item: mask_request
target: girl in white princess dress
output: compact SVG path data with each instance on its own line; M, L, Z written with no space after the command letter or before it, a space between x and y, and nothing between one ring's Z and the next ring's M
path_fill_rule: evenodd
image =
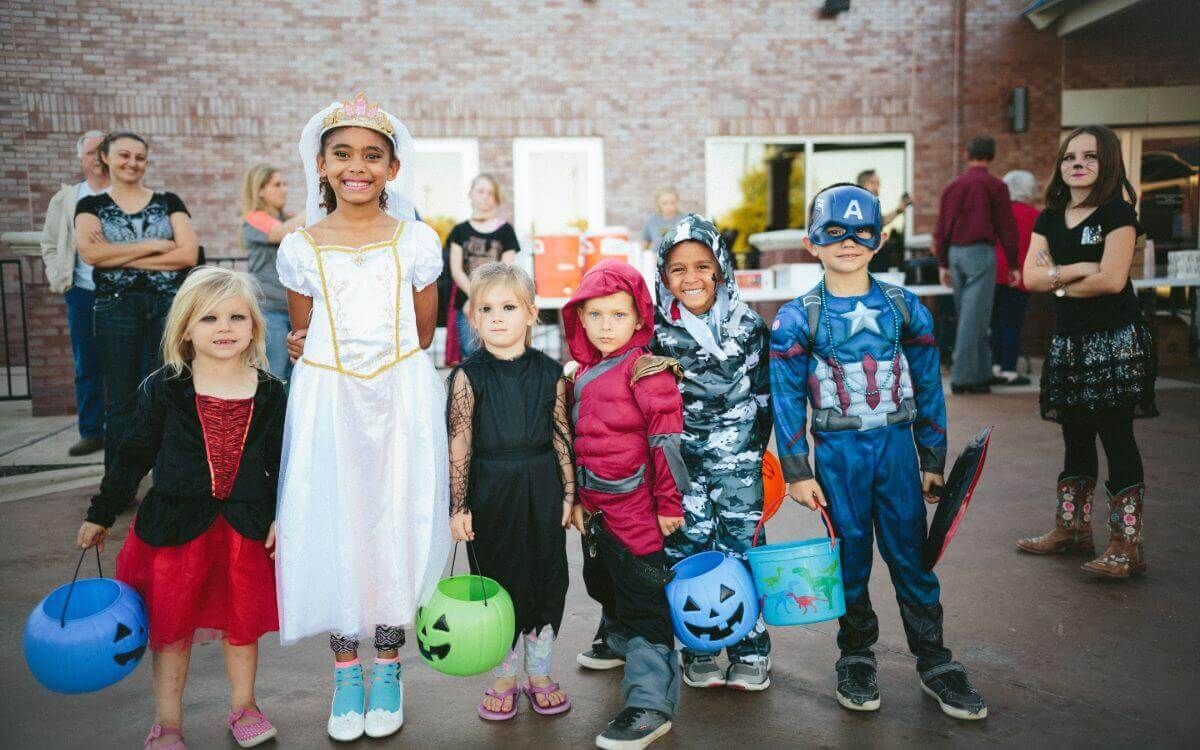
M343 741L394 734L404 722L398 649L418 607L436 585L448 554L448 452L444 421L445 390L425 348L432 341L436 318L436 282L442 267L440 242L434 230L416 219L404 185L411 185L413 148L405 126L360 95L354 101L332 105L310 119L299 142L308 185L308 227L284 237L277 257L278 276L287 290L292 329L308 328L302 357L297 361L291 382L284 441L277 526L277 571L281 640L286 644L327 631L335 657L334 692L327 728L331 738ZM357 650L359 637L374 633L376 656L368 705Z

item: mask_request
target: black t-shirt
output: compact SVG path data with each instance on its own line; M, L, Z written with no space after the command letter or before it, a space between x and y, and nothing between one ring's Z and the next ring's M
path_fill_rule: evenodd
M86 197L77 203L75 215L92 214L99 219L105 239L112 244L132 243L154 239L174 240L170 216L180 212L190 215L182 200L172 192L154 192L146 206L134 214L126 214L107 193ZM154 271L121 267L97 268L93 272L96 296L104 296L129 291L153 292L174 295L186 276L189 269L173 271Z
M463 268L468 278L474 269L487 263L500 261L504 252L519 251L519 245L515 231L511 225L506 222L490 233L482 233L476 230L469 221L460 223L453 228L447 239L447 243L455 243L463 247ZM456 300L456 308L461 309L467 297L467 290L459 290Z
M1133 226L1136 232L1140 232L1134 207L1119 197L1099 206L1074 228L1067 228L1064 210L1045 209L1037 219L1032 231L1046 238L1051 255L1057 264L1065 265L1081 262L1101 262L1106 240L1110 233L1122 227ZM1142 311L1131 282L1127 282L1124 289L1116 294L1087 298L1055 297L1055 332L1067 334L1106 330L1122 327L1141 319Z

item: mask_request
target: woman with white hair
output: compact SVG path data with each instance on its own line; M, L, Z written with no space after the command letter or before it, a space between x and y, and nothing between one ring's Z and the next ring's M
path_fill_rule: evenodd
M1034 224L1039 214L1039 210L1030 204L1038 188L1034 174L1024 170L1014 170L1006 173L1002 179L1008 188L1018 231L1018 264L1015 277L1010 276L1007 260L1002 248L997 244L996 288L992 315L990 340L993 357L993 385L1004 386L1028 385L1030 381L1015 370L1020 356L1020 336L1025 318L1029 294L1020 275L1029 247Z

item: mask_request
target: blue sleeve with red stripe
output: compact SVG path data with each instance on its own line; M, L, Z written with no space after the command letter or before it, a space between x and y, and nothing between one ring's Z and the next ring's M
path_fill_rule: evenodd
M785 481L790 482L814 478L809 460L806 433L808 391L807 386L810 341L804 308L798 301L792 301L781 308L771 326L770 345L770 373L771 395L777 447Z
M944 472L947 447L947 421L938 350L934 334L932 315L915 295L905 290L904 294L910 311L910 322L905 331L902 346L908 362L915 394L917 417L914 430L921 470L939 474Z

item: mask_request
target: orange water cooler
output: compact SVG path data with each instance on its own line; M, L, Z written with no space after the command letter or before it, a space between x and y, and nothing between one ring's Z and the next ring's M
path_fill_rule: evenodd
M585 233L582 240L581 249L583 256L583 269L585 273L602 260L613 258L629 263L632 248L629 239L628 231L625 227L615 226Z
M569 297L577 289L583 273L581 265L580 249L581 243L579 235L570 233L536 235L533 240L534 277L537 296L554 298Z

